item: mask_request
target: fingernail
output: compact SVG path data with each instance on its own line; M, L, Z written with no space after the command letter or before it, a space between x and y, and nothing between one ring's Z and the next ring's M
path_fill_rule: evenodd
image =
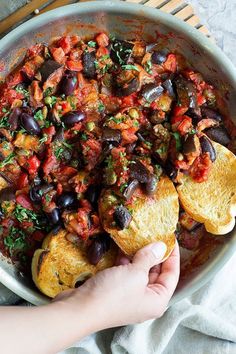
M155 243L155 245L153 245L152 250L152 251L156 258L157 259L159 260L163 258L166 252L167 248L166 244L165 243L160 241L160 242Z

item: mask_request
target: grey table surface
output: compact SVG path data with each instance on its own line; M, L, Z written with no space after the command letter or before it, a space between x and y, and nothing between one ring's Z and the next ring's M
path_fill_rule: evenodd
M189 0L188 2L193 5L196 13L201 19L202 23L206 25L215 39L219 47L221 47L236 66L236 52L235 48L236 36L236 25L235 21L236 9L236 0ZM0 21L14 11L29 1L27 0L0 0ZM0 285L0 304L15 303L20 299L7 289Z

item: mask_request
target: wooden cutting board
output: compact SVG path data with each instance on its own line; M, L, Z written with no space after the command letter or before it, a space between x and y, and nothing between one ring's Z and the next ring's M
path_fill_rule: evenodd
M90 1L88 0L82 0L78 1L72 0L31 0L31 1L6 18L0 22L0 37L27 20L44 12L57 8L57 7L79 2ZM142 4L151 7L159 9L167 13L169 13L183 20L197 29L208 37L210 37L210 33L206 27L202 25L200 19L195 15L192 7L183 0L123 0L131 3Z

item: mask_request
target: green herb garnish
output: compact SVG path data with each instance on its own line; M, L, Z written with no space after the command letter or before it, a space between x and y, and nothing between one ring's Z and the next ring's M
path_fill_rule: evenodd
M0 164L0 168L2 168L6 166L8 164L12 164L14 160L15 156L15 153L13 152L7 156Z
M21 85L17 85L15 89L16 92L23 94L25 98L29 98L30 95L29 94L28 90L24 89Z
M88 46L93 48L96 47L96 42L94 41L89 41L87 44Z
M34 118L37 120L44 120L44 116L43 115L42 110L38 110L34 115Z
M174 136L176 143L176 147L177 151L180 151L182 146L181 139L181 137L179 133L177 132L172 132L174 133L170 133Z
M147 73L152 74L152 64L151 60L148 60L144 65L144 69L145 69Z
M123 65L120 67L124 70L131 70L140 71L135 65L127 64L128 65Z

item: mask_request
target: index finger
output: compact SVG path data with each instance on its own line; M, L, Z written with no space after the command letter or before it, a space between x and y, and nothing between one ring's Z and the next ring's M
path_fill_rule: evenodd
M158 294L161 295L168 295L168 297L171 297L177 285L179 277L180 269L180 260L179 247L177 241L175 247L175 248L168 259L162 263L161 267L161 271L156 283L157 284L153 284L149 285L150 288Z

